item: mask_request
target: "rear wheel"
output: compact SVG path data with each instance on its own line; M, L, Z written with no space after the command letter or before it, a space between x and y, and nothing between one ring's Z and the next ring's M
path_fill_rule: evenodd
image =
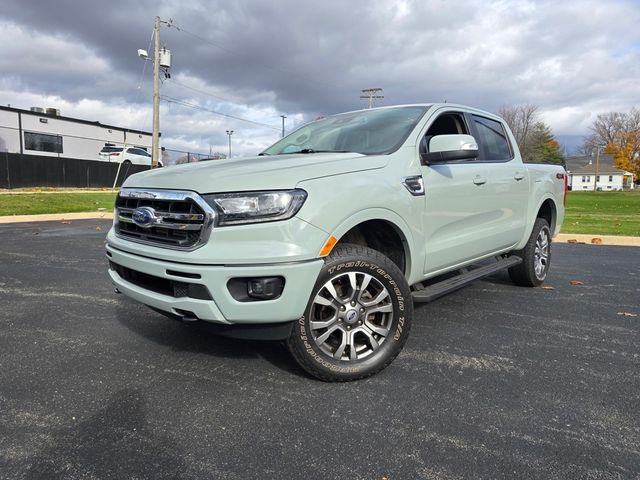
M522 263L509 269L509 275L513 282L518 285L532 287L541 285L547 276L550 265L551 255L551 234L548 222L542 218L537 218L534 224L534 228L524 249L511 253L522 258Z
M378 252L367 247L346 244L335 247L328 257L315 285L304 316L296 322L292 333L286 343L293 357L310 374L324 381L347 381L361 379L375 374L390 364L402 349L408 337L413 310L411 294L403 274L393 262Z

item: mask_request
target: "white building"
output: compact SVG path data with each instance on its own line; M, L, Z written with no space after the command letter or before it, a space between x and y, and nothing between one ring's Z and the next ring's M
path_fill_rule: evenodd
M600 166L596 173L596 165L591 164L569 173L568 183L572 191L596 190L607 191L619 191L625 189L634 189L634 177L632 173L607 165Z
M151 149L152 133L102 124L98 122L60 116L59 110L50 108L45 109L34 107L30 110L0 106L0 152L29 155L47 156L102 161L98 154L106 143L140 147L144 149Z
M626 190L633 189L633 174L610 166L605 166L599 169L596 176L596 165L587 165L587 166L570 173L568 183L571 187L571 191L590 190L599 190L603 191L610 190Z

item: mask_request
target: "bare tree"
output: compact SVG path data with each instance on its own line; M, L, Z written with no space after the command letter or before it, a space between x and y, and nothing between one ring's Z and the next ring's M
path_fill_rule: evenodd
M527 153L527 142L535 126L539 122L538 115L538 106L531 104L524 104L514 106L504 105L498 109L498 115L502 117L509 126L515 138L519 148L523 156Z
M590 129L592 133L585 138L582 148L583 153L590 154L599 147L606 148L606 151L622 159L623 158L630 162L636 161L640 155L640 110L634 107L628 112L611 112L598 115Z

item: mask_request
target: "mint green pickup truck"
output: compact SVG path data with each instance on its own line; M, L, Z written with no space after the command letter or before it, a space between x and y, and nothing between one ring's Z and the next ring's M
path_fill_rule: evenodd
M447 103L386 107L339 114L308 123L254 157L191 164L140 173L128 178L116 199L114 223L105 241L110 275L117 291L166 315L191 322L209 322L213 330L235 337L284 340L294 359L310 374L325 381L347 381L368 377L389 365L402 349L410 330L415 302L427 302L479 278L506 268L515 284L534 287L544 282L550 266L552 237L557 234L563 220L567 178L561 166L523 164L514 137L502 118L473 108Z

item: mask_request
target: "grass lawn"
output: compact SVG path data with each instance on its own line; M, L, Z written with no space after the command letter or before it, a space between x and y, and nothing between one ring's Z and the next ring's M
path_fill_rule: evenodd
M117 192L79 192L44 192L30 193L0 194L0 216L42 214L80 212L92 212L104 208L108 213L112 211Z
M629 192L568 192L565 220L561 229L562 233L640 236L640 190ZM0 194L0 216L54 213L86 212L97 211L102 208L111 211L115 200L116 192L85 192L80 190L76 192L44 192L5 194Z
M625 192L568 192L565 218L561 229L562 233L640 236L640 190Z

